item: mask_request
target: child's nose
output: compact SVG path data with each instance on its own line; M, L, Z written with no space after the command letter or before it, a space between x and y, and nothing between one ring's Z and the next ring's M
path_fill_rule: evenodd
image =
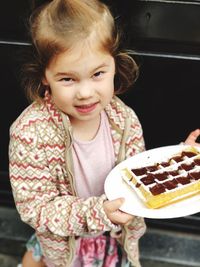
M80 99L86 98L90 98L93 95L94 91L93 87L91 82L82 82L79 86L77 93L77 97Z

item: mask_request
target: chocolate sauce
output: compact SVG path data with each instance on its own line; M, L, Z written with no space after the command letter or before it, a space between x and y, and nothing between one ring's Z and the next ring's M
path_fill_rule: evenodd
M141 183L137 183L136 185L136 189L137 188L141 186Z
M130 183L131 182L133 178L133 176L129 178Z

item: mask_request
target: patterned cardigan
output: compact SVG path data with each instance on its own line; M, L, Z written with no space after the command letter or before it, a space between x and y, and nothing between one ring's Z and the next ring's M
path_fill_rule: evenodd
M35 229L37 237L41 245L43 255L47 257L53 262L56 267L69 267L74 256L75 244L75 237L90 233L91 234L97 234L103 231L112 231L116 229L116 225L112 224L102 209L102 203L106 199L105 195L98 197L91 197L84 200L77 196L75 187L73 181L73 169L71 147L72 142L71 127L68 117L58 110L53 103L51 98L48 94L42 103L33 103L27 107L12 125L10 129L9 160L9 169L12 188L16 206L22 220ZM129 157L144 150L144 144L141 126L133 110L128 107L118 98L114 97L110 104L105 109L109 120L114 148L116 164ZM138 248L138 241L145 231L145 224L143 218L135 217L132 223L122 228L122 236L119 241L123 246L133 266L140 266Z

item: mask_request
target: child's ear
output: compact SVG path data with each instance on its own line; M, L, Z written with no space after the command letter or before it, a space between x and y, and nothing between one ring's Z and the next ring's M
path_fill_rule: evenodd
M49 84L45 76L42 80L42 84L46 86L50 85Z

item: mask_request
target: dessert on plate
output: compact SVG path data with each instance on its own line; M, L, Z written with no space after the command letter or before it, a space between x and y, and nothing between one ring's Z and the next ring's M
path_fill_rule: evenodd
M159 208L173 203L184 199L194 195L200 193L200 152L194 147L185 147L178 153L172 155L159 162L154 162L153 164L145 165L138 165L137 167L129 168L124 168L121 170L121 174L124 181L135 191L138 196L148 208Z

